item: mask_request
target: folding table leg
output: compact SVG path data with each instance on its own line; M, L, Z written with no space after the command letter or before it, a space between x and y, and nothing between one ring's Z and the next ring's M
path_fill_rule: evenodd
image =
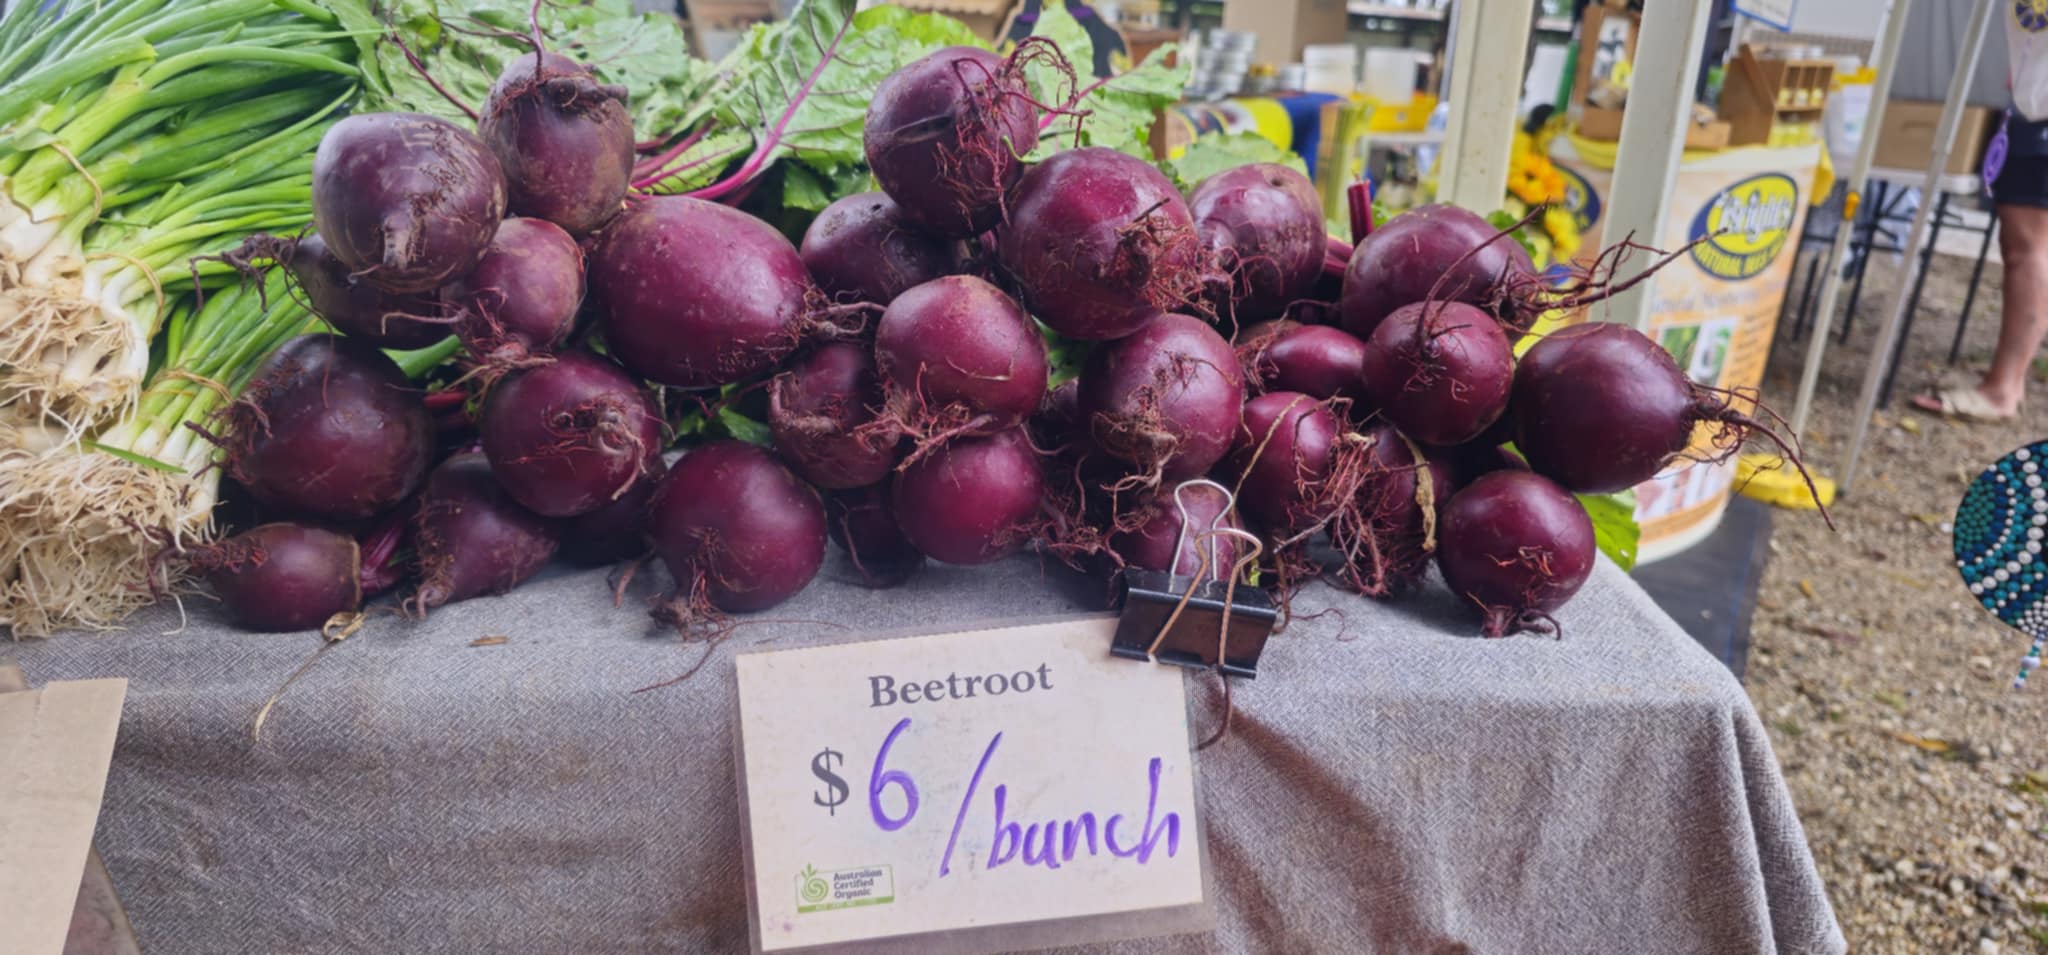
M1973 267L1965 300L1961 308L1956 329L1948 355L1948 363L1951 367L1958 363L1960 352L1990 246L1997 228L1996 211L1984 229L1979 252Z
M1854 323L1869 258L1875 251L1882 214L1886 199L1887 185L1883 180L1874 180L1873 185L1873 200L1869 205L1869 217L1863 236L1862 252L1854 255L1856 244L1853 232L1850 246L1852 252L1854 275L1850 294L1838 339L1838 343L1846 343L1849 339Z
M1930 270L1951 194L1944 191L1938 196L1935 209L1929 221L1929 232L1924 246L1920 251L1918 267L1906 307L1898 338L1889 359L1889 366L1879 394L1879 407L1888 406L1904 353L1907 349L1927 274Z
M1805 283L1800 297L1795 334L1802 341L1814 326L1813 316L1813 295L1821 267L1825 264L1830 250L1825 246L1809 264Z

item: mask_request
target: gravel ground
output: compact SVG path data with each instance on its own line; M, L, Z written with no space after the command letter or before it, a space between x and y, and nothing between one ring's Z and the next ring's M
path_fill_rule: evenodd
M1878 413L1855 492L1838 501L1832 533L1814 512L1779 511L1754 623L1747 687L1768 726L1845 933L1856 953L2048 952L2048 755L2040 745L2048 723L2048 678L2018 695L2006 688L2026 642L1977 607L1953 569L1949 522L1968 479L2009 450L2048 435L2048 385L2036 381L2029 409L2014 423L1995 425L1951 423L1909 410L1905 398L1934 382L1980 369L1993 348L1999 299L1998 266L1989 266L1959 368L1944 363L1971 263L1941 256L1930 277L1893 404ZM1850 342L1829 352L1807 441L1809 463L1835 475L1846 457L1858 387L1900 264L1875 260ZM1767 402L1789 414L1806 346L1782 327L1765 390Z

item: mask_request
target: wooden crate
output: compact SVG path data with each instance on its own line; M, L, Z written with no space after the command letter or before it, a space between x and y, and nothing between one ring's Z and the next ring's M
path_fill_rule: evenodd
M1770 139L1773 128L1781 124L1818 124L1822 118L1834 71L1833 61L1780 59L1760 55L1746 43L1731 60L1726 71L1719 109L1721 117L1730 124L1730 143L1737 146L1766 144Z

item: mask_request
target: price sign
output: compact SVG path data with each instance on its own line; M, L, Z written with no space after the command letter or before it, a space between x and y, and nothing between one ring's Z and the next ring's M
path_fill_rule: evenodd
M1188 709L1181 669L1111 658L1112 617L748 654L736 658L739 769L754 947L767 953L847 945L863 950L990 951L1072 944L1107 938L1210 930L1214 924L1194 782Z

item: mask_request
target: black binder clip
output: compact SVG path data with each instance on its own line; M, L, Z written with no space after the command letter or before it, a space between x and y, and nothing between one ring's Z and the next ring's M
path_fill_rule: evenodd
M1229 490L1211 480L1190 480L1177 486L1174 495L1182 520L1172 573L1126 567L1123 576L1123 609L1110 651L1116 656L1203 669L1216 669L1228 676L1255 677L1259 656L1278 618L1278 611L1264 591L1245 579L1264 546L1256 535L1219 524L1235 503ZM1209 487L1223 494L1226 504L1209 526L1195 535L1198 565L1192 575L1181 574L1182 554L1189 536L1189 512L1181 493L1193 486ZM1249 543L1249 551L1236 559L1224 580L1211 580L1211 570L1221 562L1219 541L1226 536Z

